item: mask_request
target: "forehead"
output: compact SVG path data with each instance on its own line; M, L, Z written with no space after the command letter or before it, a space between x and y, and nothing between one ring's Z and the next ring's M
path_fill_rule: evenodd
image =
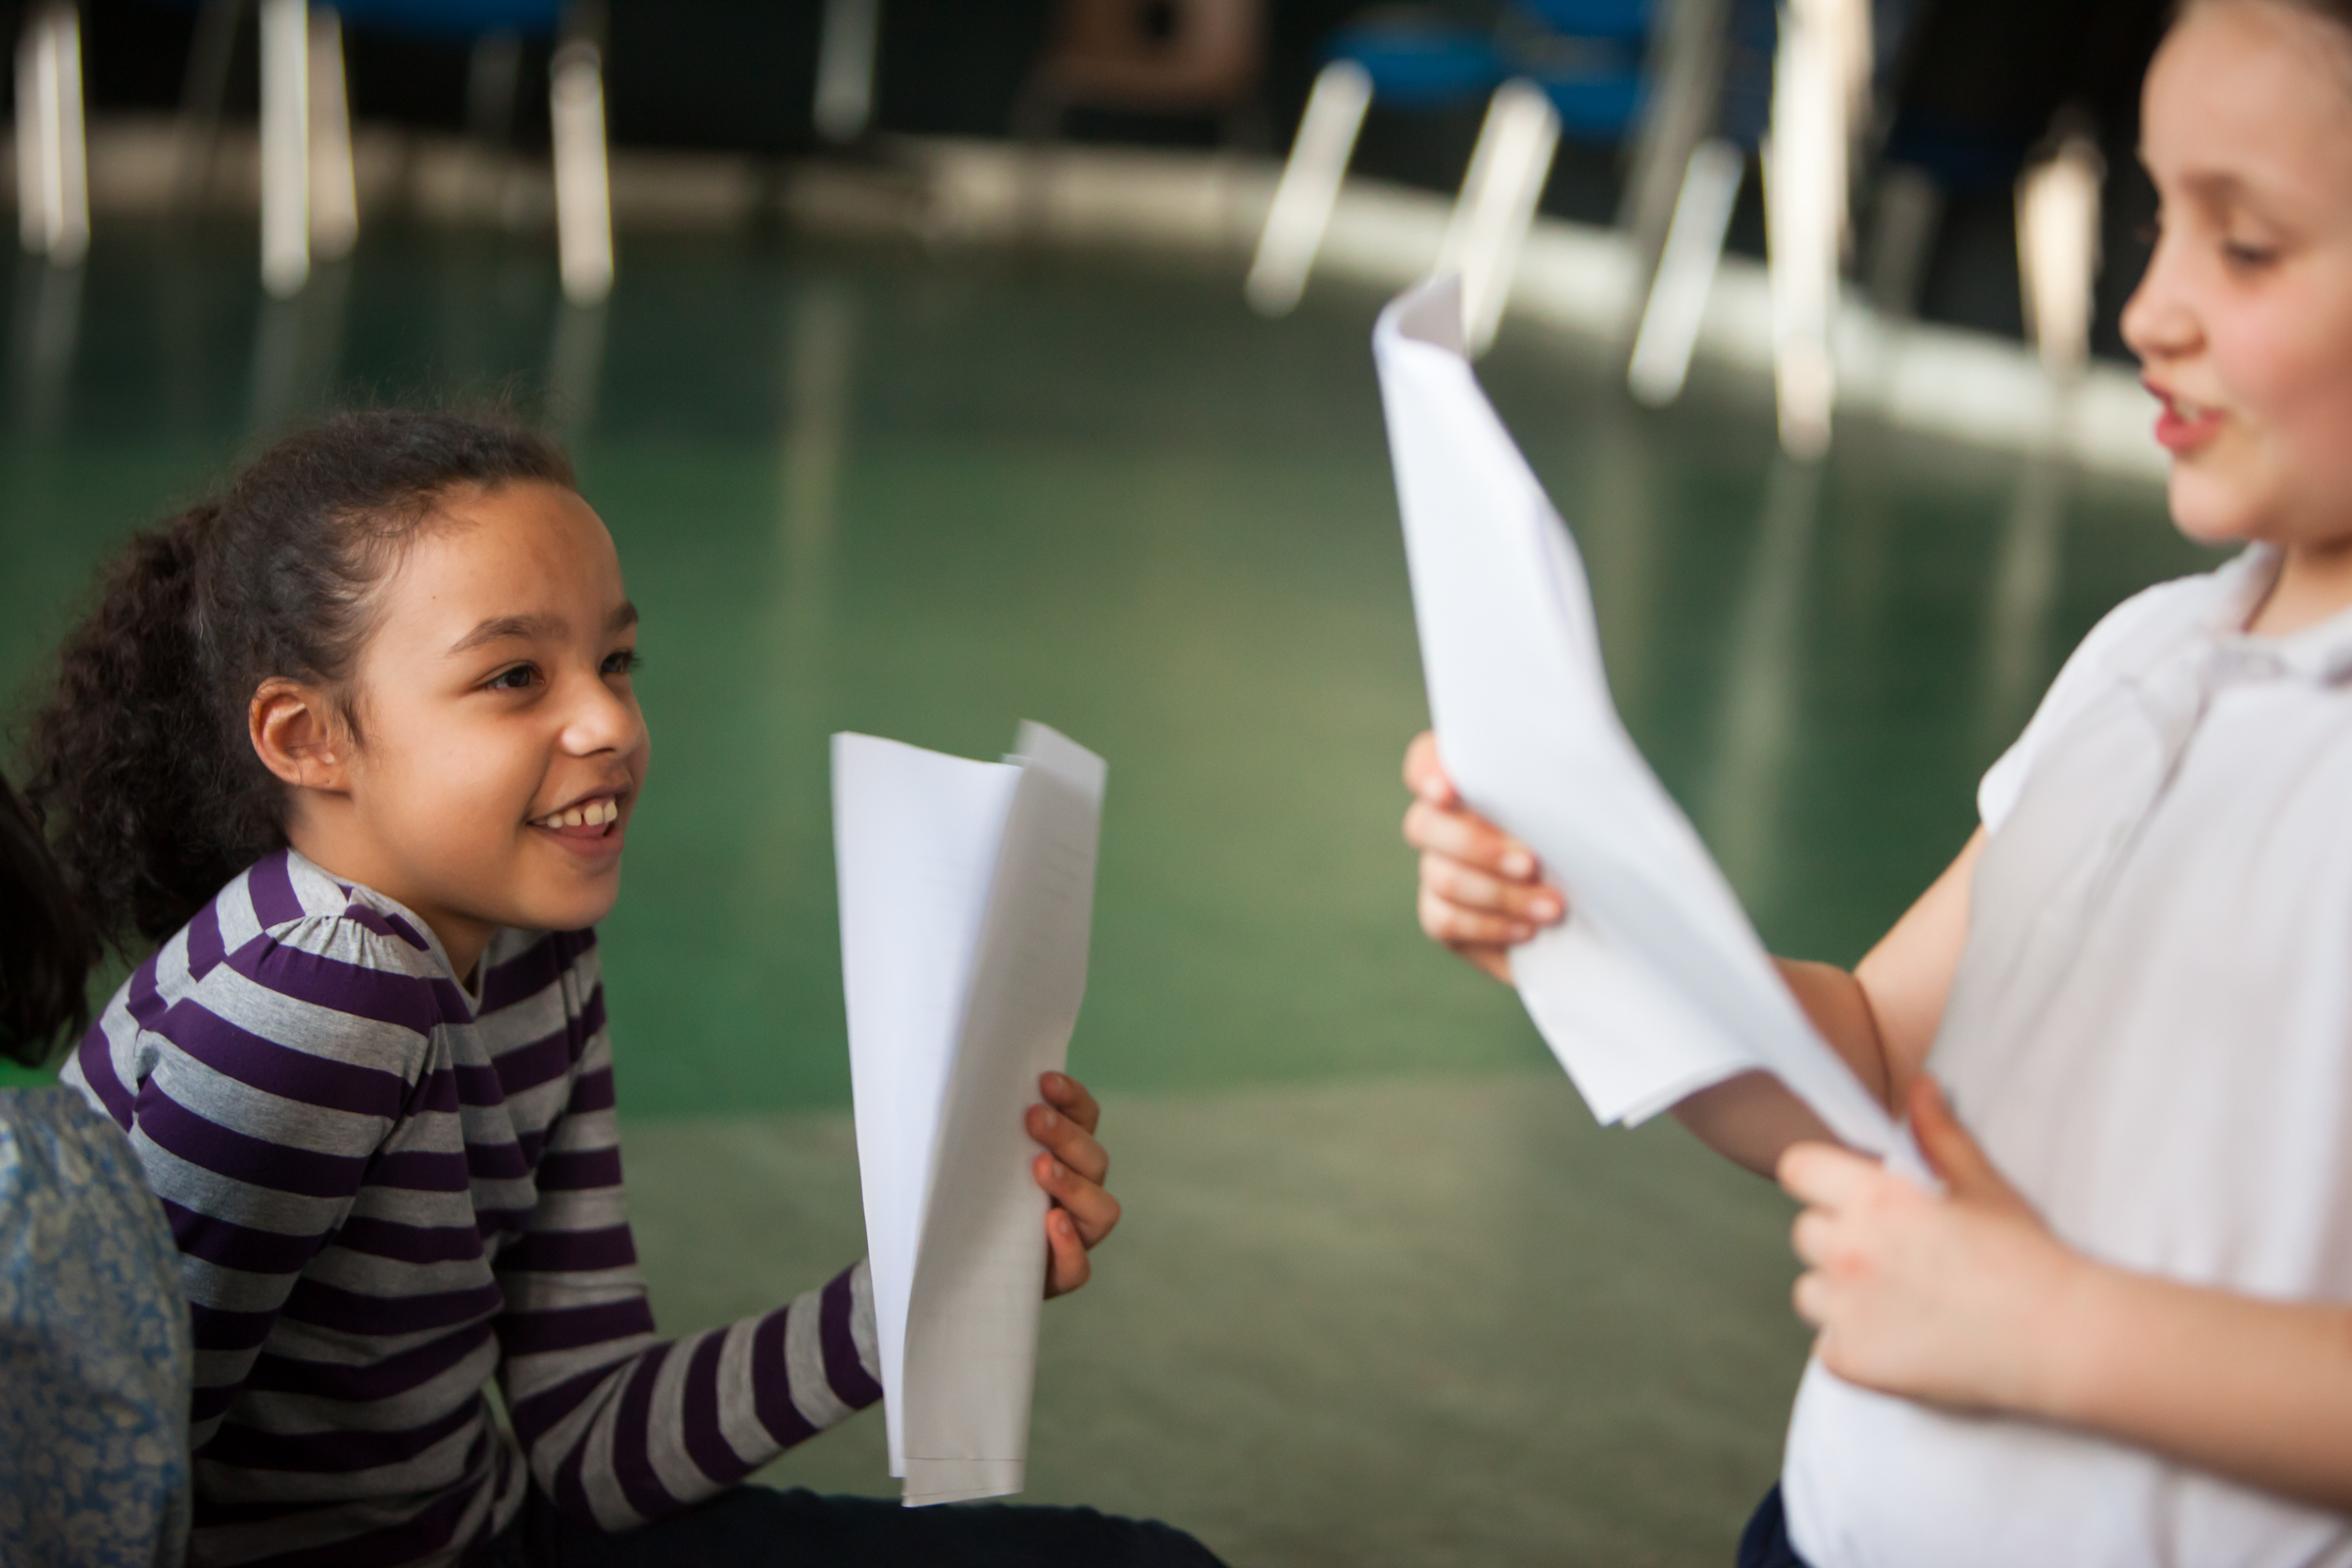
M531 616L563 621L579 633L596 636L626 596L615 549L601 519L578 494L554 484L526 482L458 492L443 500L439 518L416 539L383 586L378 629L385 635L439 638L444 646L488 617Z
M2185 11L2151 66L2144 94L2142 153L2152 174L2168 194L2198 194L2289 206L2352 222L2352 31L2289 0L2202 0Z

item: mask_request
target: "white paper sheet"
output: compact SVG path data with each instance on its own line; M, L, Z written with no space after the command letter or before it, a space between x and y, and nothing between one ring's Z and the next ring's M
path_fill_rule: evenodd
M1043 1222L1048 1200L1029 1173L1035 1150L1022 1122L1042 1072L1062 1068L1084 987L1099 824L1106 771L1102 760L1044 726L1025 723L1005 763L974 762L864 735L836 734L833 747L836 852L856 1120L893 1476L904 1476L908 1505L1006 1494L1021 1490L1047 1250Z
M1637 1123L1698 1090L1752 1068L1773 1072L1850 1146L1914 1167L1907 1138L1813 1028L1781 979L1718 867L1624 730L1608 692L1587 580L1573 540L1474 378L1461 350L1459 297L1452 277L1440 277L1400 296L1383 312L1374 339L1439 753L1466 803L1530 845L1572 903L1571 920L1513 950L1512 972L1529 1014L1600 1121Z

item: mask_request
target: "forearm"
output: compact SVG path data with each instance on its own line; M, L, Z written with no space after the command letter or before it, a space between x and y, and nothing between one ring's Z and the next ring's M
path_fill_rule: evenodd
M2333 1305L2270 1301L2219 1290L2201 1289L2081 1260L2037 1335L2024 1398L2026 1413L2098 1433L2254 1487L2335 1510L2352 1511L2352 1311Z
M1716 1152L1759 1175L1771 1176L1784 1150L1799 1141L1838 1141L1810 1108L1774 1076L1763 1072L1742 1073L1683 1100L1672 1108L1678 1121ZM1886 1101L1887 1074L1875 1020L1866 995L1853 975L1825 963L1775 958L1783 978L1816 1027L1873 1094Z
M620 1359L607 1359L614 1346L575 1345L582 1333L561 1319L593 1317L611 1306L513 1312L502 1326L506 1380L514 1425L535 1474L560 1509L607 1531L628 1529L701 1500L740 1481L795 1446L881 1397L865 1268L860 1264L770 1313L667 1343L633 1334Z
M1824 962L1775 957L1775 963L1783 979L1816 1028L1874 1097L1892 1108L1891 1072L1882 1032L1867 990L1854 973Z

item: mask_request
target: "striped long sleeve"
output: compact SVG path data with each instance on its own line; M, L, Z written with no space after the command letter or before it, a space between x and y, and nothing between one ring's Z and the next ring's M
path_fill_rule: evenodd
M878 1397L869 1295L861 1264L776 1312L673 1344L658 1340L625 1218L603 996L593 933L501 933L484 961L480 996L462 990L427 931L394 905L285 851L253 866L127 980L78 1050L65 1076L126 1130L178 1241L196 1346L194 1563L448 1563L514 1517L526 1478L484 1392L500 1376L530 1471L561 1506L612 1529L714 1493L820 1427Z

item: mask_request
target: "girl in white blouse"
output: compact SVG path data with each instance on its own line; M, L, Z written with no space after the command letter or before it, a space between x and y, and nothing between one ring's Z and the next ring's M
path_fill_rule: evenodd
M1980 827L1951 865L1853 971L1784 961L1782 970L1821 1030L1890 1107L1907 1114L1946 1187L1935 1195L1829 1143L1790 1136L1786 1092L1740 1083L1691 1098L1677 1114L1726 1153L1776 1175L1798 1200L1796 1310L1821 1332L1792 1421L1782 1486L1751 1528L1742 1561L1831 1567L2352 1564L2352 4L2345 0L2188 0L2145 83L2142 155L2161 197L2161 239L2122 323L2160 407L2174 522L2194 540L2249 546L2222 571L2150 589L2110 613L2073 656L2023 737L1984 780ZM1461 807L1425 735L1407 755L1407 840L1422 852L1420 913L1429 935L1505 978L1505 950L1566 907L1524 849Z

